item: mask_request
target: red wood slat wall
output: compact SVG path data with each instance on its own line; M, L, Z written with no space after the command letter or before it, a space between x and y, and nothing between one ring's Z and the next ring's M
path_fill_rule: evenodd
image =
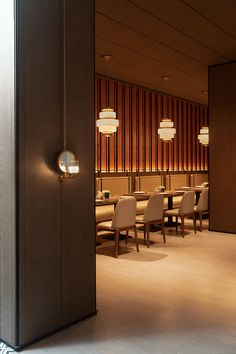
M102 136L97 129L96 136L96 171L109 172L142 171L160 171L164 170L177 171L204 170L208 170L208 148L201 145L197 138L202 126L208 125L208 110L207 106L183 100L129 84L114 80L97 76L95 96L96 101L95 110L95 120L98 119L99 112L102 108L111 107L116 111L119 122L118 132L109 138ZM176 134L174 140L170 143L166 143L162 142L157 132L163 117L171 118L176 129Z

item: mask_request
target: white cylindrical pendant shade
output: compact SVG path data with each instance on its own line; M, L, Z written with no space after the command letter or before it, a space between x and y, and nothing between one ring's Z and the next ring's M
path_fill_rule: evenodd
M209 128L207 127L202 127L202 129L200 129L200 135L199 133L198 138L199 142L205 146L207 146L209 143Z
M108 137L112 135L117 131L117 127L119 126L119 122L116 118L116 112L114 112L114 110L110 108L105 108L100 112L99 113L99 118L96 122L96 126L99 128L99 132L103 134Z
M160 128L158 129L158 133L163 141L169 142L173 139L175 134L176 134L176 129L172 127L174 126L173 122L170 119L164 118L160 123Z

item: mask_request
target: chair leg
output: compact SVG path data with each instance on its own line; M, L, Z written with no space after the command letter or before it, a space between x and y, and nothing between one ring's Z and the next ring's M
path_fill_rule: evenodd
M181 226L182 236L184 239L184 225L185 227L184 222L184 217L181 217Z
M196 235L196 217L194 212L193 214L193 224L194 232Z
M115 242L114 253L114 257L117 258L118 258L118 254L119 240L119 231L117 230L115 230L115 236L114 234L115 238Z
M148 223L144 225L146 226L147 241L147 246L149 249L150 243L150 224Z
M128 229L126 232L125 244L127 244L128 241L129 231Z
M176 236L178 232L178 216L176 216Z
M138 238L137 235L137 230L136 226L134 226L134 230L135 240L137 252L139 252Z
M200 232L202 232L202 214L200 211L199 215L200 227Z
M146 245L147 244L146 241L146 224L143 224L144 232L144 244Z
M162 220L162 224L161 224L163 239L164 243L166 243L165 229L164 224L164 220Z

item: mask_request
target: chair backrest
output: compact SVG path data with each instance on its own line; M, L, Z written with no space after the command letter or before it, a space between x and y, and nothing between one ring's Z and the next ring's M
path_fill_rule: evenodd
M145 208L143 220L148 221L162 220L163 216L164 198L163 194L153 194L149 199L146 208Z
M207 211L208 209L208 189L205 189L201 192L200 196L197 206L197 211Z
M182 198L179 209L179 215L181 215L193 213L194 209L194 205L195 193L194 191L188 191L187 193L186 191Z
M120 198L115 209L112 222L112 227L115 228L127 227L135 225L136 215L136 199L133 197L125 197L127 198L121 197L123 198Z

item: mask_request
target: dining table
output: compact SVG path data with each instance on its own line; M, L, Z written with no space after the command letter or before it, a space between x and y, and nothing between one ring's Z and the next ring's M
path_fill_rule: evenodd
M95 202L96 208L97 206L114 205L114 209L117 204L119 200L119 196L115 196L111 197L102 199L96 199Z

